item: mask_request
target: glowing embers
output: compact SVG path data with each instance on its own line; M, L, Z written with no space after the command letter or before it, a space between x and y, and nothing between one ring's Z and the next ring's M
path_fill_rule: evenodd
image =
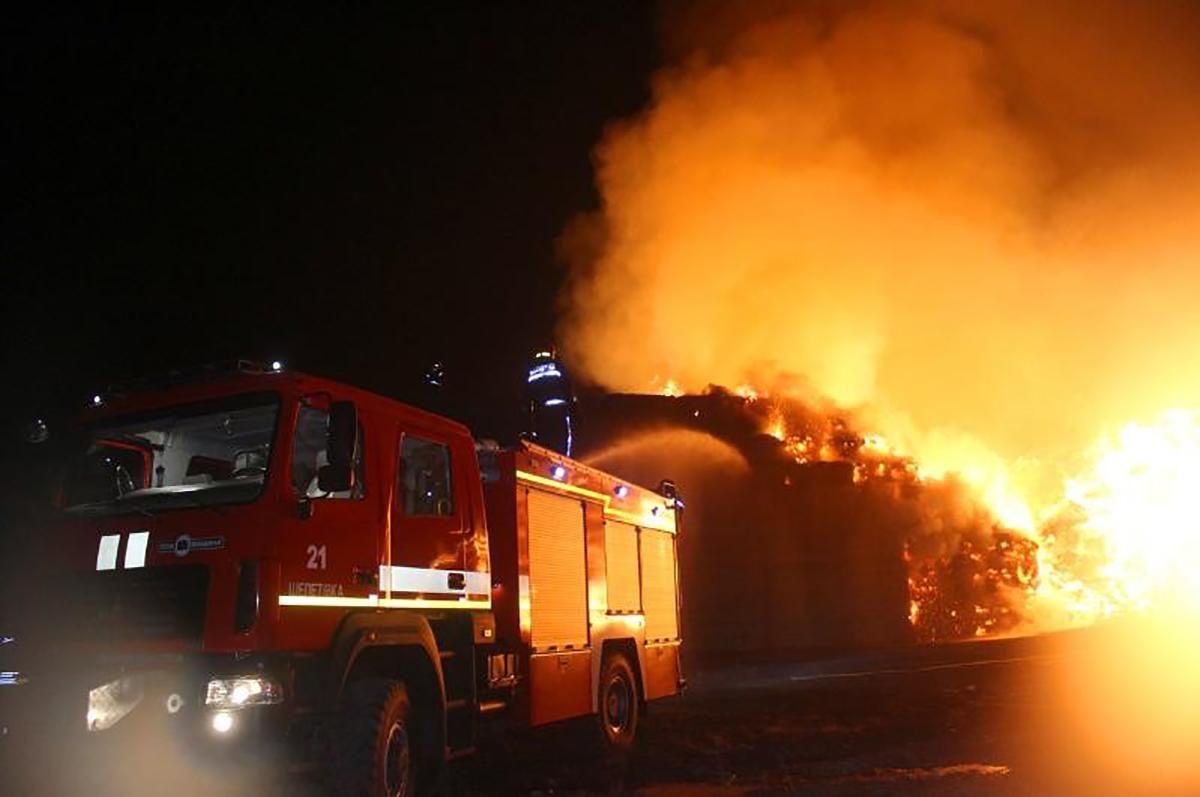
M908 547L904 557L908 568L909 620L919 641L928 642L989 635L1013 630L1023 621L1027 608L1026 601L1038 580L1038 548L1035 542L1017 533L994 530L991 536L973 540L963 538L950 553L938 556L914 556Z

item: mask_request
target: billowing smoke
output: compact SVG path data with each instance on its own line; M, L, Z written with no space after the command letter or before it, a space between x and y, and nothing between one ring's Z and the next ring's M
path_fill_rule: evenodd
M1106 427L1171 406L1200 404L1200 326L1194 321L1200 276L1200 8L1191 2L1096 0L1022 4L997 0L701 3L667 7L663 20L669 63L654 77L652 102L641 114L612 125L594 153L602 208L573 222L561 241L571 270L562 335L577 373L611 389L645 393L673 379L684 390L747 383L852 407L925 467L1002 467L1015 480L1084 447Z

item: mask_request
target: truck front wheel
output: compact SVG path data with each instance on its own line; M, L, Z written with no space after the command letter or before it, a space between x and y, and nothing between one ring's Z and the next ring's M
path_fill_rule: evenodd
M380 678L370 678L358 681L348 686L333 744L336 759L334 791L343 797L413 797L415 790L414 752L417 748L411 735L410 704L405 685L398 681Z
M639 700L636 682L632 667L625 655L621 653L611 653L605 657L601 668L598 700L600 731L605 744L612 752L623 753L632 748L639 718Z

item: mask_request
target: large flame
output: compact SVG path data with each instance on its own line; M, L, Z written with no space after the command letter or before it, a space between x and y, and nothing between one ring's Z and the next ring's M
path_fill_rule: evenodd
M1200 610L1200 518L1196 515L1197 489L1200 485L1200 413L1172 409L1152 423L1131 422L1096 445L1089 470L1066 481L1064 500L1070 519L1065 522L1051 522L1042 530L1041 553L1043 579L1038 596L1066 610L1075 619L1092 620L1126 610L1140 610L1155 607L1172 612Z
M595 153L601 210L572 224L562 242L572 270L562 331L567 355L580 375L612 390L698 393L711 384L743 385L746 400L782 394L842 408L886 438L886 450L912 460L917 479L968 484L995 518L998 542L1024 551L1008 534L1037 543L1037 573L1019 569L1001 580L1028 588L1033 619L1041 625L1084 622L1158 601L1193 601L1197 590L1185 579L1197 547L1188 534L1187 466L1195 457L1194 416L1176 412L1106 437L1134 418L1151 419L1168 407L1200 407L1200 328L1194 321L1194 297L1200 293L1200 106L1193 101L1200 70L1200 12L1194 3L1153 0L1135 6L1113 0L1028 4L1018 15L1002 0L830 0L826 2L704 3L666 20L670 63L654 81L653 100L643 113L610 127ZM768 428L799 461L841 457L837 445L772 421ZM983 569L989 555L973 543Z

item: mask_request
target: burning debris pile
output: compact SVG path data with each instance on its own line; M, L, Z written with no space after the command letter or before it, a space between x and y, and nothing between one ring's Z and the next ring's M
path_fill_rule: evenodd
M1024 609L1028 594L1036 588L1038 543L1021 535L1007 531L996 531L988 543L964 539L952 555L937 557L916 557L906 553L906 562L909 568L910 620L918 640L928 642L1008 632L1017 628L1026 621Z
M1189 510L1200 467L1200 412L1169 411L1152 423L1133 423L1096 444L1059 486L1058 499L1035 506L1027 496L995 489L993 483L973 473L928 471L922 462L895 449L884 436L866 432L853 413L744 387L732 391L713 386L703 395L686 395L664 390L651 416L656 424L705 430L743 452L754 479L775 484L775 513L812 514L779 522L780 533L825 534L836 532L863 537L859 546L848 540L836 557L866 560L894 555L905 564L907 622L916 641L931 641L1078 626L1160 604L1200 611L1200 592L1195 575L1200 566L1200 534ZM611 439L622 436L636 420L622 411L619 423L604 434ZM806 563L827 557L833 549L809 546ZM787 491L812 491L809 502L791 503Z
M917 641L932 641L1010 632L1026 621L1026 600L1038 590L1038 543L1019 531L1004 526L969 488L953 477L933 479L923 476L918 461L897 452L882 435L861 433L849 416L828 411L816 411L796 399L764 397L747 387L734 392L743 399L745 411L759 421L765 434L777 442L783 454L799 467L843 464L853 484L882 496L892 512L911 518L903 527L903 558L908 571L909 619Z
M689 501L689 537L698 541L685 556L685 577L692 583L744 583L751 591L764 572L786 570L791 587L767 599L755 592L735 605L727 591L717 593L712 613L731 616L731 625L744 628L765 624L764 639L748 647L830 647L954 639L1012 631L1027 620L1027 600L1038 589L1038 546L1031 538L1001 524L970 486L958 479L925 477L916 461L895 451L881 435L864 434L853 416L791 398L712 387L702 395L611 395L586 397L582 405L585 458L618 472L661 456L643 479L669 472L696 501ZM722 453L722 463L696 472L698 457L678 450L686 434L718 439L741 463ZM710 615L700 609L707 597L703 587L690 590L689 611L694 617Z

